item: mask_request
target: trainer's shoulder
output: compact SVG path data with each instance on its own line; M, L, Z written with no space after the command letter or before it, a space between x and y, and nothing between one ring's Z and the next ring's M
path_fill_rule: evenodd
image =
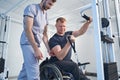
M30 4L25 7L27 8L34 8L32 9L37 8L35 7L39 4Z

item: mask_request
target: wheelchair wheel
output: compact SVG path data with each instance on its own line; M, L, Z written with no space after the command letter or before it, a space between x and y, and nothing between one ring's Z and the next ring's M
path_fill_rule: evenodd
M43 65L40 69L40 80L63 80L62 75L59 69L53 64L47 64Z

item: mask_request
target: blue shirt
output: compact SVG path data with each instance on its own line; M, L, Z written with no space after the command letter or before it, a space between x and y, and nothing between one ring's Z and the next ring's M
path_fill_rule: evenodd
M29 5L25 8L23 16L28 16L34 18L33 24L32 31L34 35L35 40L37 45L40 46L40 44L42 40L44 28L48 23L47 18L47 12L42 13L44 12L42 11L39 4L32 4L30 5ZM25 31L26 30L23 30L20 41L20 44L30 44L29 39L28 41ZM25 18L23 21L23 25L24 29L26 28L25 22Z
M72 31L68 31L70 32L64 32L66 33L62 36L58 35L59 34L54 34L53 37L51 37L49 41L49 45L50 49L51 49L57 45L60 45L62 49L66 44L67 43L67 39L68 35L72 35ZM67 54L63 60L71 60L71 56L72 50L71 47ZM53 56L52 56L50 60L52 60L54 63L54 61L58 61L57 57Z

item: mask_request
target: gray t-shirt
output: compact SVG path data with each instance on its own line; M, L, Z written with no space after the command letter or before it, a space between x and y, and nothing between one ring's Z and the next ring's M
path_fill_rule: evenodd
M43 11L41 9L39 4L33 4L29 5L25 8L23 16L29 16L33 18L34 18L33 26L32 29L35 39L36 42L39 47L42 40L43 34L43 33L45 25L49 24L48 23L47 18L47 14L46 10L43 14ZM27 38L25 31L25 30L23 30L20 41L20 44L26 45L27 43L27 45L30 44L30 43ZM24 29L26 28L25 24L25 20L23 20L23 25Z

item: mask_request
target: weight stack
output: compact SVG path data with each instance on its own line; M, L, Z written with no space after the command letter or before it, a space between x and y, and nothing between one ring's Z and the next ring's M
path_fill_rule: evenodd
M118 80L118 75L117 66L116 62L113 62L109 63L104 63L104 72L105 80Z

